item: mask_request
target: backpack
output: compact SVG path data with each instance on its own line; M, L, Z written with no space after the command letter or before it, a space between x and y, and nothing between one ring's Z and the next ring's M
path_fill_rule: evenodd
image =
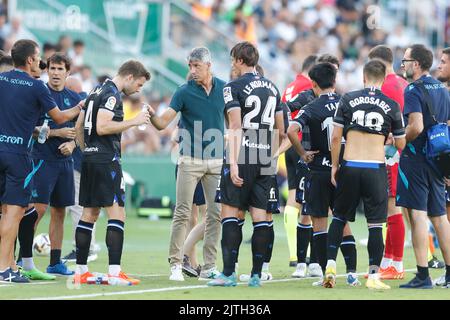
M425 100L425 104L434 124L425 129L426 131L426 144L425 148L426 152L426 157L431 166L441 175L450 178L450 129L447 123L439 123L436 119L430 96L424 85L422 80L420 80L415 82L421 91Z

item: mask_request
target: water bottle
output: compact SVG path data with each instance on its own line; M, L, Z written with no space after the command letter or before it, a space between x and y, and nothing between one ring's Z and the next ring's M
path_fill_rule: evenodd
M121 278L117 277L109 277L108 279L108 283L109 285L122 286L131 286L132 284L131 282Z
M144 112L148 112L148 108L147 104L143 104L142 107L142 111ZM138 129L142 131L146 130L146 125L144 124L141 125L140 126L139 124Z
M109 277L105 275L99 274L87 278L87 284L105 285L108 285L109 283Z
M390 159L390 158L394 157L397 152L397 148L395 146L391 145L386 145L385 148L385 155L386 159Z
M50 130L48 124L48 119L45 119L44 123L39 132L38 141L38 143L42 144L46 141L49 130Z

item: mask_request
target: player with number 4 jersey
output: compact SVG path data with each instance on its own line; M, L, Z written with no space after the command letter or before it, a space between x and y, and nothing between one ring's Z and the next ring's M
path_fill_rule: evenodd
M82 216L78 224L75 235L76 245L76 260L77 265L74 279L74 283L87 283L87 279L94 275L88 271L87 263L93 227L103 206L109 218L107 227L106 240L109 257L109 274L110 284L123 284L130 285L138 284L139 280L130 278L122 271L120 265L123 245L125 213L124 207L125 189L120 160L121 152L120 141L122 132L132 127L150 123L150 111L143 111L131 120L123 121L123 108L120 94L130 95L140 90L144 83L150 79L150 74L140 62L131 60L124 63L120 68L117 75L111 80L107 80L91 92L86 101L84 110L80 114L76 127L78 140L84 156L81 171L79 204L84 207Z

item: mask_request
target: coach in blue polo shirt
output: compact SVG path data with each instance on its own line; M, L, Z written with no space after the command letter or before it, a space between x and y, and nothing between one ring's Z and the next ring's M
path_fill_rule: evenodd
M180 157L178 163L178 172L176 190L176 206L172 225L169 255L171 270L170 280L183 281L182 268L183 254L182 250L192 206L194 192L198 181L202 181L207 207L203 252L204 262L199 278L211 278L218 274L215 265L218 241L220 234L220 212L219 205L214 202L215 192L219 182L223 158L224 106L223 89L225 82L213 76L211 72L211 56L208 48L200 47L192 50L188 58L189 68L192 79L178 88L173 96L168 109L159 117L154 115L150 118L152 123L159 131L165 128L176 116L179 111L185 129L180 131L182 141L180 147ZM150 110L151 114L155 111Z
M415 44L406 50L402 64L407 78L412 82L406 87L404 95L404 115L406 127L406 135L407 145L401 155L399 166L399 176L397 186L396 205L407 209L411 222L414 252L416 257L418 274L409 283L401 285L400 288L413 288L432 289L432 282L428 272L427 252L428 244L428 215L436 231L446 266L446 286L450 288L450 225L446 215L445 192L444 180L427 161L425 154L426 136L427 129L434 124L425 102L425 97L420 89L421 85L430 98L436 119L440 123L446 122L450 123L450 103L449 94L444 84L430 76L429 71L433 62L433 53L422 45Z
M0 74L0 189L0 201L2 205L2 217L0 221L0 281L23 282L29 282L15 268L13 250L19 224L30 201L31 192L30 187L31 178L38 169L33 167L29 155L29 149L32 144L32 134L41 113L45 112L58 124L68 121L76 117L81 109L81 104L69 109L62 111L58 108L48 89L42 81L34 79L31 75L39 72L40 52L38 45L33 40L19 40L13 46L11 53L15 68L14 70Z

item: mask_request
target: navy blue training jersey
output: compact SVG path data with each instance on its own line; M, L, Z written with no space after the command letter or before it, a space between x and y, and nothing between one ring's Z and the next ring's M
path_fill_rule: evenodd
M405 88L404 97L404 107L405 127L408 123L408 118L410 113L419 112L423 114L424 129L415 140L408 143L402 154L422 161L426 161L425 154L426 133L428 128L434 124L434 123L426 105L422 93L415 82L413 82ZM425 88L428 92L431 99L432 107L438 122L444 123L450 120L450 95L444 84L430 76L423 76L419 79L422 80Z
M120 93L113 81L108 79L103 84L98 86L91 92L86 100L84 108L85 113L84 117L84 140L85 148L83 154L83 161L88 162L107 163L121 157L121 133L106 135L101 136L97 134L97 115L100 110L105 110L113 113L113 121L122 122L124 114L122 101Z
M295 99L286 103L292 113L297 112L302 108L317 98L314 93L313 89L309 89L299 93ZM302 145L305 150L311 150L310 136L310 132L309 128L306 124L302 129L301 142Z
M302 128L308 126L310 131L310 138L311 150L320 152L314 156L313 162L308 163L308 167L312 170L318 170L327 171L331 170L331 139L333 127L333 119L340 97L334 93L329 93L327 94L323 94L302 108L293 122L297 124Z
M292 112L300 110L303 107L317 98L314 93L313 89L309 89L299 93L296 98L290 101L286 102L286 103L290 110Z
M57 106L48 89L42 81L33 78L25 72L17 69L0 74L0 152L8 152L20 154L27 154L32 143L32 134L35 127L41 114L46 113Z
M344 128L344 138L349 130L356 130L366 132L372 134L378 134L387 137L391 131L395 138L400 138L405 136L405 131L403 119L399 104L395 101L389 98L378 89L372 87L350 92L342 96L334 118L334 125L339 126Z
M275 85L269 80L254 73L247 73L227 84L223 89L225 106L226 113L234 109L239 108L241 112L242 126L243 131L239 159L239 164L253 164L270 165L272 157L271 154L273 129L275 121L275 114L279 112L283 112L280 105L281 101L280 94Z
M58 137L51 137L43 144L35 143L33 147L32 154L33 158L37 159L41 159L49 161L56 161L69 159L73 156L64 156L58 148L63 143L72 140ZM75 92L66 88L61 91L55 91L47 85L53 98L61 110L67 110L77 105L82 100L80 96ZM70 121L57 125L46 113L42 113L37 126L42 126L45 119L48 119L48 122L50 129L58 129L68 127L73 128L75 125L75 120Z

